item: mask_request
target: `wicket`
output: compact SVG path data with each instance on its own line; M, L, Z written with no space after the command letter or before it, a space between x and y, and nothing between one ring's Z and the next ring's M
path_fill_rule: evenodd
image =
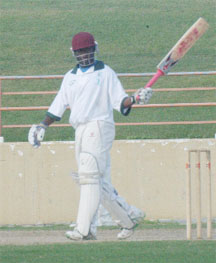
M212 238L212 215L211 192L211 154L210 150L200 149L202 150L189 150L188 153L188 163L186 163L186 167L188 170L186 184L186 223L187 235L187 239L190 240L192 239L192 217L192 212L191 193L192 189L191 178L192 171L191 162L191 157L194 152L196 159L196 185L195 183L196 191L196 210L197 232L197 239L201 239L202 237L202 233L201 210L201 173L200 169L201 167L200 163L201 157L201 153L204 153L206 157L206 167L208 171L207 180L207 234L207 238L210 239Z

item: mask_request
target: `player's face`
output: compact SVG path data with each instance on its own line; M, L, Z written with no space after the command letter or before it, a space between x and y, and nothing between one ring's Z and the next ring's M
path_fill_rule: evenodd
M89 48L85 48L77 50L74 51L74 54L77 60L78 64L82 67L87 67L93 64L95 59L94 60L95 47L87 47Z

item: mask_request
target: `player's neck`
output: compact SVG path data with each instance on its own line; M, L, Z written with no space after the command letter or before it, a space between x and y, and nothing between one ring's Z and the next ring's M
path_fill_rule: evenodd
M80 66L80 70L83 72L85 72L91 67L95 65L95 61L93 64L86 67L84 67Z

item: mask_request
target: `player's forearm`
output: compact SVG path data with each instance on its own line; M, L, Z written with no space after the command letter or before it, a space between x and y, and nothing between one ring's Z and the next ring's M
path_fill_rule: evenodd
M120 112L125 116L126 116L130 113L132 104L134 104L133 100L134 101L135 100L131 97L126 97L122 100L120 108Z
M126 98L125 98L123 102L123 104L124 108L128 108L132 106L135 102L133 98L131 96Z
M43 125L48 127L50 125L56 120L50 117L51 116L46 115L45 119L41 122Z
M120 110L122 114L126 116L130 113L132 105L136 103L137 104L144 104L148 103L148 102L152 95L153 90L149 87L145 88L141 88L136 91L132 96L126 97L123 100L121 104Z

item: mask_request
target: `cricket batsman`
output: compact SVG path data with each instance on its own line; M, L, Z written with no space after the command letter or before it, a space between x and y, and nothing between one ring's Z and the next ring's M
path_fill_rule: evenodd
M70 110L69 122L75 130L75 152L78 169L78 180L80 187L80 196L76 226L73 231L66 231L66 237L70 239L78 241L92 239L96 239L96 231L93 231L91 227L95 219L99 205L102 204L112 217L118 221L121 231L117 236L118 239L125 239L129 237L133 234L135 226L144 215L142 211L135 207L130 205L119 195L111 183L110 172L110 151L115 135L115 127L113 115L113 110L116 110L126 116L130 113L132 104L144 104L148 102L152 95L152 88L144 88L138 89L136 93L131 96L126 94L115 72L107 65L96 59L96 54L98 47L93 35L87 32L80 32L73 36L71 50L77 61L77 65L66 73L64 77L59 91L49 108L44 120L39 125L33 125L29 131L28 138L29 142L35 147L39 146L44 137L46 129L55 121L59 121L68 106Z

